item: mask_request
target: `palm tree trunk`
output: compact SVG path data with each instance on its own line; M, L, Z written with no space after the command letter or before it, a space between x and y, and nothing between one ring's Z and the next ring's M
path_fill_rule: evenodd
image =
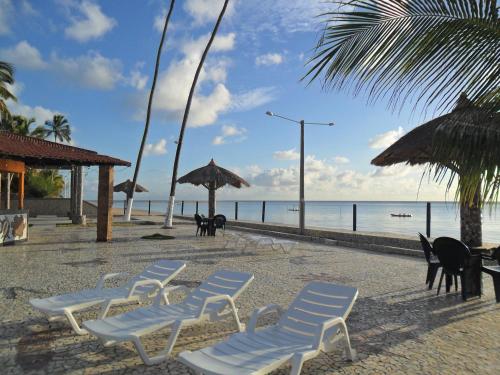
M125 221L130 221L131 213L132 212L133 198L136 186L141 163L144 149L146 142L149 129L153 100L153 98L158 76L162 50L166 36L169 21L174 8L175 0L171 0L169 10L166 16L161 38L157 53L156 60L155 69L151 88L148 103L145 126L136 164L133 178L130 190L127 194L127 201L125 217Z
M461 241L471 247L477 247L482 245L482 222L480 190L479 187L476 192L472 203L468 202L462 202L460 208L460 231Z
M199 76L205 60L218 30L230 0L225 0L224 4L215 25L209 40L204 51L196 71L191 87L186 106L178 140L172 176L170 196L165 219L164 228L172 228L172 222L175 199L175 192L177 180L178 167L184 134L190 111L192 101Z

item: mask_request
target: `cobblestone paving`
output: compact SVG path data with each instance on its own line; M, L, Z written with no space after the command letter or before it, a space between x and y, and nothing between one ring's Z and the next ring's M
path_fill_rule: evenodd
M359 360L353 363L346 361L340 349L307 362L302 374L498 374L500 367L500 304L495 304L491 278L484 276L484 297L464 302L457 293L435 296L435 291L427 291L424 284L426 265L423 260L403 256L387 255L302 242L287 255L278 251L249 249L244 253L237 249L224 247L227 238L238 233L227 231L226 237L195 238L192 224L180 223L169 233L177 238L164 241L142 240L141 236L162 231L158 226L115 227L113 243L95 243L95 228L67 227L32 227L30 241L20 246L0 248L0 374L32 373L49 374L64 373L79 374L191 374L189 369L172 359L151 367L144 366L130 343L104 348L92 336L75 336L67 323L48 323L44 317L30 308L27 302L31 298L47 296L94 286L99 275L106 272L139 272L147 265L160 258L188 260L188 267L180 275L178 283L193 287L216 269L225 268L254 272L255 280L237 301L242 319L246 321L254 308L273 302L286 306L307 281L318 279L356 286L361 291L348 322L352 341L359 354ZM174 354L186 349L193 350L224 339L234 330L231 322L207 324L184 330L179 339ZM148 350L155 351L163 348L169 335L167 331L149 337L146 342ZM97 312L91 311L79 315L82 320L94 318ZM134 307L130 306L112 310L112 315ZM284 367L272 374L287 374L290 368Z

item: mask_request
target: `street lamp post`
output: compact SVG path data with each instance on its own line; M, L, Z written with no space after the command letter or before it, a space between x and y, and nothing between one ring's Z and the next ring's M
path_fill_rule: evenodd
M332 122L328 123L310 122L306 122L303 120L295 120L272 112L268 111L265 113L269 116L277 117L299 124L300 126L301 137L300 142L300 171L299 204L299 230L300 234L304 234L305 222L305 199L304 176L304 161L305 157L304 148L304 131L305 125L313 125L332 126L335 124Z

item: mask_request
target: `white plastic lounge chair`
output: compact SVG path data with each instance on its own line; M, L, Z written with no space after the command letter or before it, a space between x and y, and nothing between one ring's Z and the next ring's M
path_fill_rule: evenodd
M246 241L242 250L243 252L247 249L250 244L256 247L262 246L269 245L273 251L279 248L285 253L288 253L287 249L290 249L295 246L297 242L279 238L269 236L253 235L248 235L244 237Z
M281 308L277 305L271 305L255 310L251 318L246 332L233 334L225 341L203 349L192 352L186 351L179 354L179 361L193 369L199 374L220 375L257 375L266 374L288 362L291 364L291 374L296 375L300 374L304 361L308 360L317 356L321 350L327 352L332 350L336 341L342 340L348 359L355 360L356 352L351 348L347 329L345 321L353 305L358 293L356 288L321 282L311 282L299 293L286 312L282 312ZM280 313L281 317L276 325L256 330L257 319L264 314L276 310Z
M181 261L177 261L161 260L145 269L142 273L134 277L125 285L121 287L109 288L104 287L105 281L111 278L119 276L126 275L126 273L111 273L101 276L94 289L88 289L66 294L40 299L31 299L29 302L34 308L48 315L50 321L67 318L73 329L77 334L82 335L88 332L84 329L80 328L73 314L98 305L102 305L102 309L101 318L105 317L112 305L124 304L134 302L142 302L148 298L152 298L164 287L184 269L186 265Z
M168 294L175 290L189 290L184 286L166 287L152 305L100 320L84 321L83 326L91 333L100 338L106 346L112 344L125 341L132 341L145 365L152 365L160 362L168 358L175 344L177 338L182 328L200 323L206 320L215 321L232 315L240 332L243 330L243 325L240 323L234 301L249 284L254 279L252 274L224 270L216 272L210 276L197 288L190 292L182 302L172 305L168 304ZM143 336L170 326L171 330L166 348L155 356L149 357L141 341ZM162 297L167 305L161 305Z

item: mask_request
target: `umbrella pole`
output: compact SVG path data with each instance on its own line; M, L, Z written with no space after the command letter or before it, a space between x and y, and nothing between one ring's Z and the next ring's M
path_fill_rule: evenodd
M213 218L215 215L215 190L214 188L210 188L209 191L209 201L208 214L209 218Z

